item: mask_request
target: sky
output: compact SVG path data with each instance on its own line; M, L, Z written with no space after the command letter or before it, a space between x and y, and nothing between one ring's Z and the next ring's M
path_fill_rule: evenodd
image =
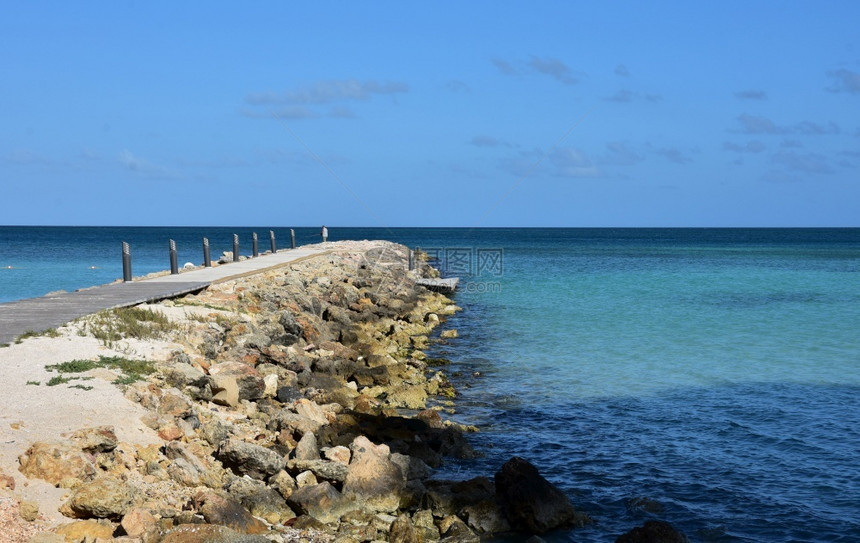
M235 2L42 1L7 3L0 20L0 225L40 225L489 226L635 227L640 226L860 226L860 2L688 2Z

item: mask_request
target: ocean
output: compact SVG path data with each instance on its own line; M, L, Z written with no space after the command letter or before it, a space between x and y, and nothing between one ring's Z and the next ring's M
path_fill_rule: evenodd
M526 458L596 521L586 528L545 535L547 541L605 542L650 519L667 520L695 541L860 541L860 229L370 229L329 227L330 239L388 239L426 250L445 274L462 277L455 301L465 310L445 323L462 337L432 346L429 355L451 359L448 370L460 393L453 419L482 428L469 436L482 458L448 462L438 477L492 475L511 455ZM241 253L250 253L250 231L260 233L260 251L268 248L268 228L112 228L0 227L0 302L106 283L122 276L120 242L130 242L135 276L168 268L168 239L176 239L180 262L202 262L201 237L210 237L213 258L232 248L232 233L241 235ZM319 228L297 228L298 243L319 242ZM275 229L280 248L289 245L289 229Z

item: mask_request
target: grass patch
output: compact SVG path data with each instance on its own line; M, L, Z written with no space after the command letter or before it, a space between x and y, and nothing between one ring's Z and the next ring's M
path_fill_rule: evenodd
M40 381L37 381L29 380L25 383L28 385L38 386L41 384Z
M75 388L87 391L92 389L95 387L81 384L74 384L76 385L72 385L68 388Z
M104 368L121 371L123 375L115 380L114 384L130 384L142 380L147 376L155 372L156 368L154 363L146 360L135 360L117 356L100 356L98 360L77 359L57 364L46 366L46 371L55 371L61 374L51 379L66 379L66 381L57 380L56 385L74 378L63 377L62 374L68 374L81 373L98 368ZM49 380L48 386L53 386ZM82 378L86 380L91 378Z
M109 347L115 342L126 338L145 339L155 339L163 337L170 332L179 330L179 326L171 322L163 313L146 308L136 307L125 307L100 312L85 321L86 330L94 337Z
M23 333L15 339L15 343L18 344L22 343L26 339L36 337L51 337L53 338L60 337L60 334L58 330L52 328L41 331L28 330ZM8 344L3 345L8 347Z
M55 386L67 383L77 378L64 377L64 376L59 375L53 377L47 382L47 386Z

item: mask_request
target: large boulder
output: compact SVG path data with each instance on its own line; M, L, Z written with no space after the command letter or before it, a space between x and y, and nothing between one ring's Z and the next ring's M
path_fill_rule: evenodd
M294 491L288 500L288 504L296 511L314 518L323 523L335 523L346 513L356 509L356 504L341 493L326 481L319 484L301 487Z
M111 476L100 476L92 481L81 485L75 489L68 501L60 508L60 512L67 516L75 518L98 518L121 519L132 506L136 497L136 489L127 483Z
M224 465L240 475L246 475L258 479L264 479L278 472L286 467L286 460L275 451L256 444L246 442L235 438L231 438L222 443L218 450L217 455Z
M109 524L103 524L94 520L82 520L60 526L54 530L55 534L62 536L64 541L85 541L108 540L112 539L114 528Z
M238 394L239 400L255 400L263 397L265 393L266 387L263 377L255 368L247 364L240 362L222 362L211 367L209 371L210 375L215 376L228 376L235 379L238 389Z
M577 525L580 516L565 494L551 483L541 476L537 468L523 458L513 456L495 475L495 484L498 500L512 528L516 530L534 534L542 534L554 529Z
M284 311L279 318L278 322L284 329L284 335L276 339L281 345L291 345L299 341L302 336L304 331L303 328L292 311Z
M36 478L44 480L56 486L69 487L80 481L88 481L97 473L90 456L80 449L69 444L38 442L32 445L19 459L21 473L30 478Z
M352 457L343 489L344 495L361 502L366 509L379 512L390 512L395 511L399 508L402 494L405 487L406 479L400 467L392 461L390 451L387 445L376 445L364 436L358 436L351 445Z
M195 496L194 502L198 510L207 523L221 525L244 534L261 534L268 531L266 524L255 517L236 500L213 491L203 491Z
M243 477L239 477L233 480L226 489L230 495L237 500L253 515L263 519L272 524L285 524L296 516L292 510L288 507L284 499L278 491L267 486L262 482Z
M167 472L170 478L180 484L190 487L204 486L215 487L220 487L222 480L221 471L212 461L210 457L194 453L194 448L183 443L174 441L167 444L164 449L165 456L172 461L167 466Z
M684 535L673 528L669 523L662 521L652 521L646 522L643 526L634 528L625 534L620 536L616 539L616 543L688 543L688 538Z

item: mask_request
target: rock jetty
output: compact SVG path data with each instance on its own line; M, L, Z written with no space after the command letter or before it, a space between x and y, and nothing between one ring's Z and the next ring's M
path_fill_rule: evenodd
M434 270L422 262L417 271L406 271L406 248L386 242L341 242L329 253L260 274L211 286L208 290L147 308L170 316L176 322L170 355L155 361L156 371L145 379L125 385L125 397L147 409L142 421L160 437L161 444L133 445L118 440L113 426L85 427L61 440L34 442L19 459L21 474L69 490L60 511L70 522L33 537L34 542L122 541L129 543L177 543L330 541L473 542L510 530L532 535L583 525L590 520L528 462L514 457L494 476L462 481L434 481L431 473L448 457L475 457L465 433L475 430L444 420L442 406L457 395L445 375L430 365L425 352L435 327L460 309L447 296L416 285L417 278L434 276Z

